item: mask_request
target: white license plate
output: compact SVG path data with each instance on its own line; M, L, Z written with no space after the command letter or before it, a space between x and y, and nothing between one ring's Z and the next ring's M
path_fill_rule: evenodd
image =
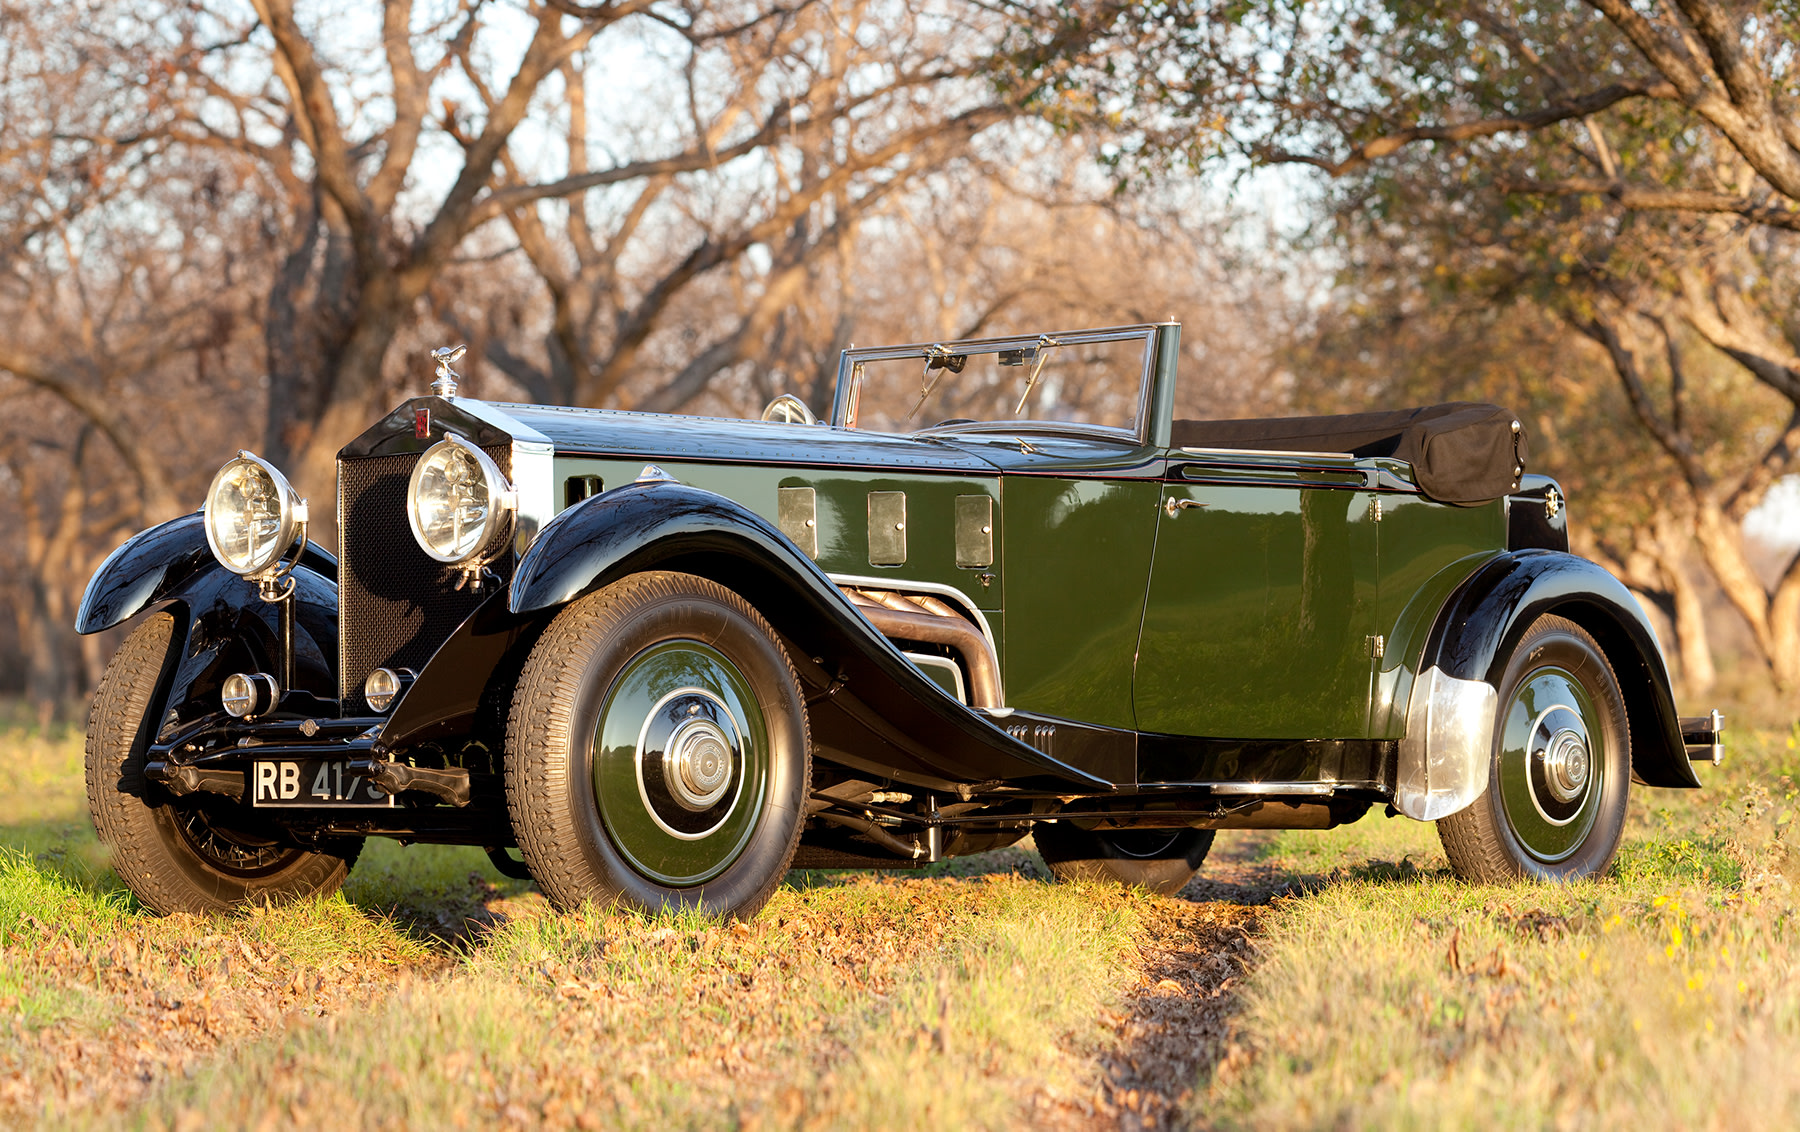
M256 807L354 808L395 806L395 798L375 790L367 779L350 775L345 760L299 758L256 760L249 773L252 802Z

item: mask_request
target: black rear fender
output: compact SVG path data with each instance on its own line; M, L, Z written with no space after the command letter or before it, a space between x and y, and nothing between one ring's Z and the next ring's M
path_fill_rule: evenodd
M436 653L397 708L381 739L394 748L448 727L455 711L467 718L495 690L473 688L468 672L494 672L501 680L560 607L631 573L668 569L709 578L745 597L783 636L808 694L814 741L820 756L864 773L946 791L983 783L1059 792L1109 790L1112 784L1044 755L1015 739L918 672L855 608L812 561L766 520L724 496L664 480L628 485L579 503L546 525L515 570L504 606L497 593ZM461 699L453 712L445 698L453 691Z
M1468 680L1482 680L1498 688L1513 647L1536 619L1548 613L1565 617L1586 629L1598 642L1617 676L1627 706L1635 776L1651 786L1693 788L1700 785L1686 751L1664 661L1653 630L1638 601L1604 568L1576 556L1549 550L1521 549L1496 556L1469 576L1446 603L1429 636L1418 672L1436 665L1447 675Z
M159 717L173 711L185 722L219 710L218 690L226 676L238 671L260 671L279 675L279 608L259 598L255 585L223 568L211 553L198 512L140 532L109 555L86 586L76 621L77 632L88 634L111 628L147 611L164 610L175 617L179 657L162 701L152 706ZM336 559L310 542L293 574L296 588L294 687L324 700L336 699L337 610Z

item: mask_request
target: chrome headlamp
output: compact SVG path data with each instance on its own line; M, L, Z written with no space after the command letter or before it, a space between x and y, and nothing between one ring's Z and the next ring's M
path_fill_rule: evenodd
M274 465L246 451L242 451L218 470L208 490L204 507L204 525L210 548L220 563L231 572L257 580L269 579L279 572L282 558L302 537L307 517L306 504Z
M481 566L501 553L512 535L518 495L493 460L479 448L456 435L449 435L425 452L413 469L408 489L407 516L413 535L426 554L436 561L461 566L466 574L476 575Z

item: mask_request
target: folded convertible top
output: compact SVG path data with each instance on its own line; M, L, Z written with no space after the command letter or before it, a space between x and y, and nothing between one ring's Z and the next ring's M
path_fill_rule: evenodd
M1493 404L1452 402L1433 406L1382 412L1323 416L1206 421L1174 420L1171 443L1176 447L1348 453L1358 456L1387 456L1410 462L1422 492L1437 501L1470 505L1501 497L1517 487L1528 457L1528 440L1511 412Z

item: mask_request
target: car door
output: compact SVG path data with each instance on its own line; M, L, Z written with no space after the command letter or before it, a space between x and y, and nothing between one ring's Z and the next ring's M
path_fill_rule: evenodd
M1155 536L1162 460L1156 449L1111 440L1034 435L1024 445L1015 437L960 438L957 443L1001 467L1005 647L1003 661L1007 705L1020 711L1126 731L1136 728L1132 700L1133 669Z
M1365 473L1350 456L1249 452L1175 452L1167 462L1134 685L1137 721L1140 731L1215 738L1348 739L1366 736L1376 628L1377 529Z

